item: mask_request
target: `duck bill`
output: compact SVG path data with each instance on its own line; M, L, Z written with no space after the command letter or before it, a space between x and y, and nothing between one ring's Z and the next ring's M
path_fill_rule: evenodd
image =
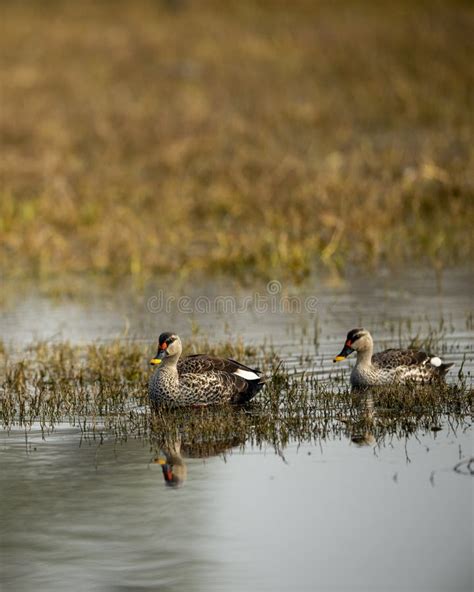
M150 365L157 365L161 364L163 359L165 358L167 354L165 349L160 349L162 350L159 350L154 358L150 360Z
M159 457L154 460L154 462L160 465L162 469L163 476L166 482L168 483L173 481L173 477L172 464L168 463L166 458L164 457Z
M173 474L171 465L167 463L161 465L162 470L164 479L166 483L172 483L173 479Z
M351 346L346 343L343 349L342 350L333 360L334 363L341 361L345 359L354 351Z

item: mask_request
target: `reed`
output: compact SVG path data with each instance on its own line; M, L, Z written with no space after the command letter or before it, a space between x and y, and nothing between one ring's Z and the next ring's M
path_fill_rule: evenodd
M240 408L228 406L205 409L161 409L155 413L150 411L147 398L147 382L150 371L147 364L150 353L142 344L119 341L104 345L72 346L66 343L51 345L39 343L25 351L12 354L5 350L1 357L0 388L0 425L5 431L40 427L46 434L65 422L80 428L85 438L115 437L119 439L134 437L146 438L156 449L169 447L178 440L192 447L216 449L224 442L233 442L233 446L250 444L259 446L270 445L281 451L291 441L316 441L330 437L349 435L356 444L382 442L387 438L412 434L420 430L461 429L472 420L473 390L461 381L458 386L376 389L364 394L351 393L344 381L320 381L315 374L302 374L284 367L271 348L263 347L242 352L240 344L224 343L210 351L216 355L244 354L244 360L260 366L270 378L266 387L250 405ZM188 346L187 352L200 348L200 342L192 341Z

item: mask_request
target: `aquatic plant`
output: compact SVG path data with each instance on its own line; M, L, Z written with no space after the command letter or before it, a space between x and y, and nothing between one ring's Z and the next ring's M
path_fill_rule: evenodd
M329 380L323 381L315 374L285 368L272 348L262 347L241 352L242 345L230 342L207 350L217 355L243 355L247 362L259 365L271 378L266 387L252 403L244 407L227 406L205 409L161 409L153 414L148 407L147 390L149 348L141 343L119 341L106 344L75 346L65 343L49 345L40 342L23 352L9 353L7 348L1 356L0 389L0 426L5 430L39 427L47 433L64 422L80 428L86 438L104 438L112 435L117 438L144 437L156 448L165 448L177 440L185 442L188 446L217 447L223 442L238 444L269 445L280 451L291 441L315 441L348 433L355 443L380 442L392 436L410 435L420 429L435 430L447 422L451 427L462 426L472 415L473 390L465 385L416 388L398 387L387 389L373 389L363 394L350 392L345 382ZM199 341L193 340L188 346L188 352L198 348Z

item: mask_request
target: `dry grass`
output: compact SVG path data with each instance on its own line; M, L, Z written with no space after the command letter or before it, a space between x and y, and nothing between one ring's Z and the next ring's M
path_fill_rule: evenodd
M287 275L299 280L319 264L336 270L348 264L398 263L415 259L442 266L473 255L474 198L473 97L474 10L470 2L272 2L239 0L224 3L212 1L64 2L4 2L5 19L0 40L1 83L1 117L0 270L5 274L51 275L66 272L99 272L146 277L155 272L224 271L238 274Z

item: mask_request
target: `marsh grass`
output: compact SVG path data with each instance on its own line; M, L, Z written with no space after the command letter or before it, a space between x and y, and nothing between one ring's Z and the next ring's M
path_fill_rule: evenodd
M472 115L474 9L470 2L310 2L205 1L201 2L62 2L4 2L5 21L0 40L2 107L1 111L0 270L4 275L54 276L88 272L142 278L165 271L181 275L197 271L303 279L317 264L336 271L350 264L374 265L418 260L438 267L467 260L473 255L474 197L473 191L474 149Z
M155 449L171 449L176 441L185 443L188 448L202 452L220 450L226 446L269 445L282 452L289 442L317 442L329 437L349 437L358 445L382 441L386 438L407 436L421 430L439 430L447 424L452 428L465 427L472 419L472 390L463 385L419 388L395 388L362 394L351 393L344 383L321 382L316 375L285 369L271 348L264 347L247 350L240 344L227 343L209 350L214 354L238 357L258 366L270 377L268 384L254 402L240 409L227 406L205 409L160 409L153 413L148 406L147 391L149 348L137 343L119 341L106 345L72 346L68 344L48 345L41 343L29 348L21 357L3 352L0 388L0 425L4 430L40 428L47 434L65 422L79 428L87 440L112 436L120 440L131 438L146 438ZM195 339L188 348L188 352L201 348L202 343Z

